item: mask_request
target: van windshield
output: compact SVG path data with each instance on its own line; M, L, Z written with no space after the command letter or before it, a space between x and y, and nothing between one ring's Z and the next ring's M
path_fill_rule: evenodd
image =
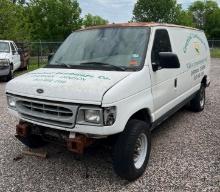
M107 28L91 29L80 31L74 32L65 40L49 63L48 67L61 67L74 68L85 69L108 70L118 70L122 71L129 70L136 70L141 67L145 57L146 53L146 49L148 42L150 31L150 29L146 27L125 27L121 28Z
M9 53L10 51L9 44L6 42L0 42L0 52L4 52Z

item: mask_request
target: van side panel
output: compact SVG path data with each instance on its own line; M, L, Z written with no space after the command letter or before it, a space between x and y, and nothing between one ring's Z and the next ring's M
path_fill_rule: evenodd
M188 98L198 91L200 88L202 79L205 75L209 80L209 73L210 55L209 48L207 40L203 31L195 30L186 28L174 27L166 27L153 27L152 32L158 29L165 29L168 31L171 43L172 48L172 52L177 54L180 62L180 68L176 69L161 69L154 72L152 68L152 63L149 54L148 55L148 61L149 65L152 84L152 91L154 103L154 110L153 112L156 120L163 116L163 115ZM154 33L152 33L151 36L148 53L150 53L152 50L152 44L154 39ZM176 87L174 86L176 83Z
M182 101L200 89L201 83L204 76L208 76L210 60L210 55L208 43L206 38L204 32L196 30L185 29L181 28L169 28L170 36L172 42L173 48L173 52L177 53L180 63L181 67L180 67L178 76L177 77L177 85L178 83L177 90L177 103Z

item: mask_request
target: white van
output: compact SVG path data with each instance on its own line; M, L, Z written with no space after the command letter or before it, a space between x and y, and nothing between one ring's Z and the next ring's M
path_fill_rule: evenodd
M126 24L115 24L84 29L74 32L69 36L50 60L47 66L16 78L7 84L6 91L8 102L8 107L11 113L21 119L16 128L17 133L16 137L30 147L38 147L46 141L54 140L66 143L69 150L81 154L87 146L93 143L96 139L109 138L113 140L113 166L116 173L123 178L131 181L136 179L143 174L147 165L150 153L151 144L150 137L151 130L183 106L190 103L191 109L196 112L203 111L205 103L205 89L209 84L209 70L210 58L209 47L204 32L196 29L180 26L166 24L146 23L130 23Z
M0 40L0 77L2 77L7 81L11 80L13 76L13 72L19 68L21 64L21 62L20 58L19 51L16 45L13 41L4 40Z

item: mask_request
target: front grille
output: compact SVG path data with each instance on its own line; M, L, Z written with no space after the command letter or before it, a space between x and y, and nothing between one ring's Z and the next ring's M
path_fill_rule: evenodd
M77 105L68 104L42 100L23 98L18 98L16 102L16 106L18 111L21 115L23 118L42 123L49 125L53 125L66 128L73 128L75 124L75 119L78 107Z

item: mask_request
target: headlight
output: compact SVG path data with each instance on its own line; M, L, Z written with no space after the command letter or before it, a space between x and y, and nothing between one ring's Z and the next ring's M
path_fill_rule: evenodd
M10 63L8 59L0 59L0 66L9 66Z
M77 122L78 124L95 125L103 126L104 125L109 126L114 124L116 117L116 107L101 108L97 107L81 107L79 110L77 118Z
M85 121L87 122L99 124L101 123L101 112L100 110L86 109L85 111L84 109Z
M7 98L8 104L10 108L16 108L16 98L12 96L7 96Z
M97 107L98 108L94 107L80 107L79 112L78 110L77 123L80 124L97 125L102 125L103 123L103 116L102 109Z

